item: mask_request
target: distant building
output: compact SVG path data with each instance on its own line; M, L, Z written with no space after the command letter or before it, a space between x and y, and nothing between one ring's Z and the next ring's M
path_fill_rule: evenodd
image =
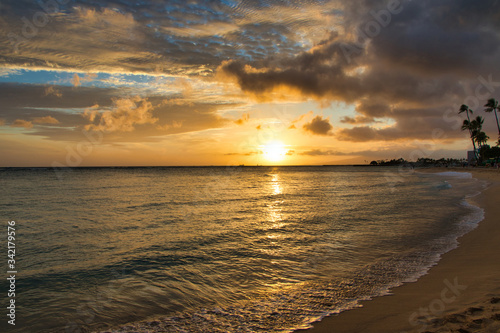
M474 160L475 162L475 156L474 151L467 151L467 160L468 164L471 164Z

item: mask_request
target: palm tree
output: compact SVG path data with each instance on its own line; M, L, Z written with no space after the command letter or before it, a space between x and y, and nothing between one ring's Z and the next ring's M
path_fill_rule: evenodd
M472 134L476 142L479 146L480 149L482 145L479 139L477 138L485 138L483 137L487 135L486 134L482 135L482 127L484 123L484 118L480 117L482 116L477 116L476 118L471 121L471 124Z
M465 112L467 116L467 120L463 120L462 130L468 130L470 135L471 140L473 145L474 155L475 159L478 160L477 152L476 148L475 133L473 133L475 125L470 120L469 112L471 115L474 111L467 106L468 105L462 104L460 108L458 113L460 114Z
M465 120L463 121L462 130L468 130L470 135L471 140L473 145L474 156L477 161L477 153L475 136L476 134L474 128L474 124L472 124L469 120Z
M487 141L489 138L486 134L486 133L482 131L478 131L476 134L475 139L479 146L479 160L481 164L483 160L484 157L485 159L487 153L490 148L487 144L486 146Z
M484 123L484 118L480 116L477 116L476 118L471 121L472 127L473 125L473 131L474 129L477 133L478 132L482 131L482 127Z
M472 134L476 143L478 144L479 148L478 147L479 153L479 161L481 162L483 158L483 148L487 142L489 138L486 134L486 133L482 131L482 127L484 122L484 120L481 116L477 116L474 120L471 121Z
M497 110L500 111L500 106L497 100L493 98L490 98L484 106L486 107L485 110L487 112L494 112L496 120L499 135L500 137L500 126L497 113Z
M470 123L470 121L469 113L472 114L473 114L473 110L471 109L466 105L462 104L460 108L458 113L460 114L464 112L466 112L467 118Z
M479 146L479 149L481 149L486 143L489 138L484 131L480 131L476 133L475 139Z

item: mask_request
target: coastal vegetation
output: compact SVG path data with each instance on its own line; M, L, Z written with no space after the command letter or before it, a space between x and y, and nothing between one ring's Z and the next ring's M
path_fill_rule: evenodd
M397 159L375 160L370 162L370 166L399 166L403 165L411 167L445 166L463 166L469 163L473 165L493 165L500 162L500 123L498 117L498 112L500 112L500 104L495 98L489 98L484 107L484 112L494 114L498 132L498 138L494 146L490 146L487 141L491 138L482 130L485 120L482 116L473 117L474 112L469 106L464 104L459 107L458 114L465 114L466 118L462 122L461 130L468 132L473 148L473 159L469 161L465 159L459 159L443 158L439 159L425 158L420 158L415 162L411 162L401 158Z
M400 166L402 165L410 167L438 167L459 166L463 166L467 160L463 159L443 158L438 159L426 158L419 158L416 162L412 162L408 161L403 158L398 159L382 160L373 161L369 164L372 166Z
M473 163L479 165L495 163L498 163L500 158L500 125L497 112L500 111L499 101L491 97L484 106L485 107L484 111L488 113L494 113L498 132L498 140L495 146L492 147L487 144L489 138L483 130L484 118L480 116L476 116L473 120L470 116L475 112L464 104L460 106L458 113L460 114L465 113L467 119L464 120L461 128L464 131L468 131L473 147L474 159Z

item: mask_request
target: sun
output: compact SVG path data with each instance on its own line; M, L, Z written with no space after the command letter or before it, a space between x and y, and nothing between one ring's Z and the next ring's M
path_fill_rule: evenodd
M272 141L262 146L261 148L265 159L271 162L279 162L283 160L285 158L288 151L286 147L282 142L278 141Z

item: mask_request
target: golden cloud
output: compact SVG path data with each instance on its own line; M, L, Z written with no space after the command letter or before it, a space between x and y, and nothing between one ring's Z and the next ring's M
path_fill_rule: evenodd
M136 96L137 97L119 99L113 100L113 105L111 110L100 112L96 106L84 112L83 116L91 122L97 122L97 124L90 124L85 126L85 129L90 130L113 132L116 131L129 132L135 130L135 125L150 124L155 124L159 119L152 116L153 105L146 99Z
M29 129L33 127L33 126L32 122L20 119L16 119L10 126L11 127L22 128Z

